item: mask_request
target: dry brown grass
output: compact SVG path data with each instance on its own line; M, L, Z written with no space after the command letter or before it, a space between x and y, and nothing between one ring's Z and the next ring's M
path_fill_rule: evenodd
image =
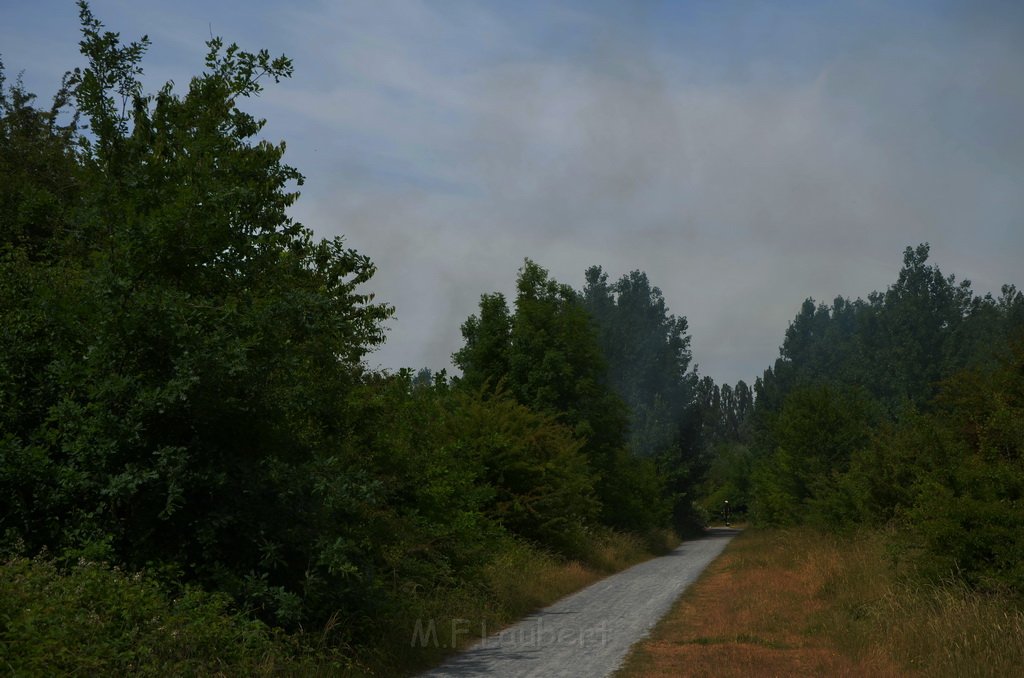
M608 530L593 536L586 562L561 560L527 548L512 548L499 553L485 570L487 585L495 602L502 608L504 620L511 621L585 587L607 576L672 549L681 542L672 532L656 532L644 538L631 534Z
M817 632L819 617L829 604L817 594L841 564L838 553L828 549L796 550L783 533L745 532L714 562L653 633L650 639L632 653L621 676L895 676L906 675L881 657L849 657Z
M630 655L620 677L655 676L1024 676L1024 614L1009 598L980 595L954 583L931 587L897 575L886 555L884 536L870 533L850 539L828 537L809 530L749 531L738 537L679 602L651 636Z

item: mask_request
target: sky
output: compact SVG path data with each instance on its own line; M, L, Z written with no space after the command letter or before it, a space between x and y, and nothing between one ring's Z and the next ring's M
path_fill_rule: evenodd
M153 42L144 65L150 90L171 79L182 88L202 67L206 39L214 34L251 51L263 48L293 58L296 74L242 107L267 119L264 137L287 143L286 159L307 177L292 215L321 237L340 236L379 267L366 289L396 308L385 345L367 357L371 367L451 369L450 355L461 346L460 326L484 293L513 291L517 271L528 256L561 281L581 289L586 267L599 264L613 279L639 268L661 289L672 313L687 317L698 371L721 382L751 381L775 361L786 328L806 298L864 297L895 282L905 246L930 242L933 263L984 293L1024 281L1024 2L717 0L687 2L335 0L251 1L92 0L93 14L128 41L147 34ZM46 100L66 70L80 65L77 11L71 0L0 0L0 55L10 76L22 72L26 85Z

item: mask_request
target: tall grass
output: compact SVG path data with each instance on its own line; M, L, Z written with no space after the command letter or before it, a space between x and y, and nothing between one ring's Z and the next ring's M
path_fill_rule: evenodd
M1007 594L977 592L952 575L941 583L918 579L912 572L900 572L889 548L900 535L875 533L862 534L852 540L832 540L827 547L837 559L818 596L830 604L824 618L827 631L846 651L868 656L885 653L901 666L932 676L964 677L983 676L1019 676L1024 666L1024 613L1019 600Z
M477 580L420 594L411 599L407 608L393 626L393 633L379 639L367 661L379 675L395 675L413 672L438 663L457 649L465 647L535 611L610 574L669 550L679 543L678 537L667 531L655 531L642 536L601 529L591 534L581 560L568 560L558 557L519 540L507 539L480 572Z
M1019 600L1008 594L979 593L953 577L938 584L919 577L906 557L895 557L900 535L875 531L842 537L807 529L784 530L749 530L737 537L627 661L622 676L860 676L1014 677L1024 675L1024 611Z
M791 552L803 553L823 579L815 597L825 605L813 618L824 636L846 654L871 663L898 666L907 673L918 672L928 676L968 677L979 676L1019 676L1024 666L1024 611L1019 600L1006 593L986 593L971 589L952 573L943 581L931 581L917 576L913 559L901 558L903 536L898 532L864 531L849 537L834 536L808 529L784 531L782 540Z

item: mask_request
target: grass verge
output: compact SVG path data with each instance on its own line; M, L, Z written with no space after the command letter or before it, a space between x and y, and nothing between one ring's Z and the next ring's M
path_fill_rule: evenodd
M1008 596L978 594L952 581L941 585L925 584L898 570L890 552L891 537L876 532L843 539L807 529L792 530L750 530L736 538L656 628L649 639L634 649L618 675L623 678L650 676L1016 676L1024 664L1024 611Z
M654 531L646 536L602 530L593 534L582 559L567 560L539 550L526 543L510 540L500 549L483 569L477 582L454 588L443 588L418 598L415 608L409 610L395 626L395 634L376 643L381 652L369 660L374 675L399 675L412 673L437 664L452 653L504 628L525 616L597 581L606 576L658 555L662 555L678 545L679 539L665 531Z

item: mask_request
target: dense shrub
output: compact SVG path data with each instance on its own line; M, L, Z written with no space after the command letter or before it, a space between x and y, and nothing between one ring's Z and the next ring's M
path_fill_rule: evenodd
M234 611L228 596L205 593L195 588L186 588L173 599L150 578L136 574L131 575L99 563L81 560L62 573L52 560L16 557L0 565L0 645L5 669L15 675L127 675L150 676L183 675L256 675L275 665L294 661L266 626Z

